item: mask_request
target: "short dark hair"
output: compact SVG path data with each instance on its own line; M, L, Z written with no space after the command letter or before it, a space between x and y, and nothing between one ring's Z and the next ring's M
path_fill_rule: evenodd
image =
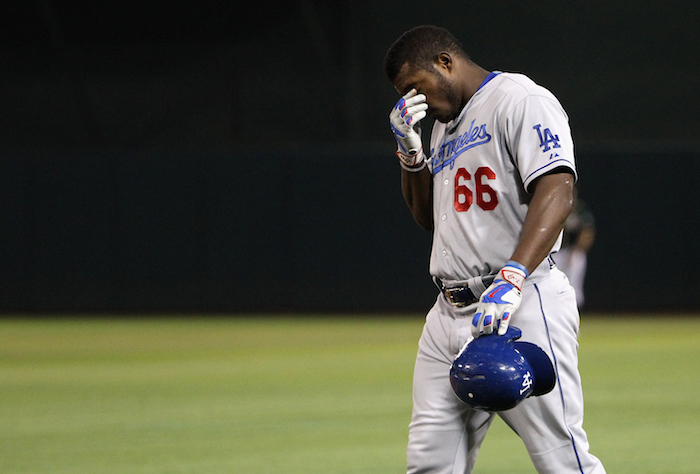
M432 71L432 67L440 53L447 52L459 55L469 61L468 55L464 51L460 42L445 28L429 25L422 25L407 31L395 41L387 52L384 63L385 72L392 83L396 79L404 64L409 63L412 67Z

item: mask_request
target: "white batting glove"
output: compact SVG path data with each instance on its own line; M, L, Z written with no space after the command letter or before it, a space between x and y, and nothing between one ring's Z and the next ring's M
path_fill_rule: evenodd
M471 333L474 338L492 333L496 327L499 335L504 335L507 331L511 316L519 307L522 297L521 293L523 284L528 275L527 269L516 261L508 261L498 274L492 283L481 296L472 322Z
M390 125L398 144L397 156L406 167L412 168L420 166L425 159L422 147L421 130L419 121L423 119L427 114L428 105L424 94L417 94L416 89L412 89L408 93L401 98L394 107L389 115Z

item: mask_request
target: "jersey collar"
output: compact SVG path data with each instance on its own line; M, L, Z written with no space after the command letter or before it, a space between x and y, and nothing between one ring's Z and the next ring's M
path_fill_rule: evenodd
M495 77L502 72L498 71L494 71L489 73L480 85L478 89L477 88L477 92L482 88Z

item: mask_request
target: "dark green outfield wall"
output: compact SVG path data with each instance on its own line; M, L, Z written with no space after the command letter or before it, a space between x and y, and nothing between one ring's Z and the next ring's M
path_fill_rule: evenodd
M337 311L423 310L436 294L427 274L430 237L413 223L399 193L399 171L391 153L328 150L302 153L226 155L158 154L53 156L49 159L25 155L2 159L4 172L0 178L1 227L0 308L6 311ZM700 155L691 153L631 153L597 152L578 154L582 197L596 215L598 236L590 256L587 290L588 308L602 310L689 309L700 308L700 296L693 273L698 261L700 193L696 184Z

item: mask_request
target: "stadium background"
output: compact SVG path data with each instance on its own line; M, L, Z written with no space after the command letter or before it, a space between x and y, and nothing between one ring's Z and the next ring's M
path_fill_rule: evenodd
M0 313L90 312L423 312L436 294L426 272L430 237L415 227L400 197L394 147L386 116L397 95L382 74L382 58L389 45L403 30L423 22L444 25L460 38L475 61L486 68L525 73L557 94L571 118L581 176L580 195L596 216L598 234L590 255L587 288L587 311L697 311L700 300L695 270L700 262L699 238L700 94L696 93L700 56L697 23L699 4L693 1L583 2L451 2L443 1L325 2L101 2L9 2L0 18L0 169Z

